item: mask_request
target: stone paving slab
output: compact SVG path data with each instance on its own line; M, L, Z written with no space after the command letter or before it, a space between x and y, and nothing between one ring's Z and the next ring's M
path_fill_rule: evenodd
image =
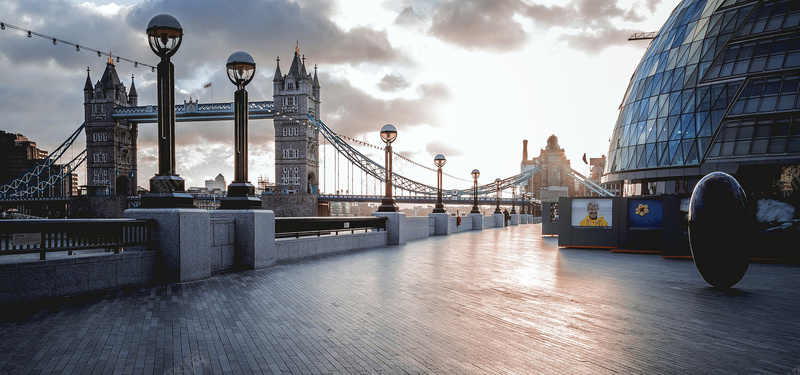
M681 373L792 373L800 370L800 266L755 263L735 289L727 293L709 288L689 260L667 260L651 255L615 254L605 251L557 248L557 238L541 238L541 225L524 225L437 237L392 246L295 262L261 270L226 274L195 282L122 290L25 306L0 306L0 373L120 374L271 373L316 374L433 374L632 373L660 374Z

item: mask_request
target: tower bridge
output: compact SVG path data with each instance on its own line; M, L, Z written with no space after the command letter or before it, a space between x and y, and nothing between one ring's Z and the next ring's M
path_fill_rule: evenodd
M158 122L158 105L139 105L133 75L128 89L120 79L113 59L109 58L101 78L93 84L88 68L84 89L85 122L48 159L22 176L0 187L0 200L17 200L41 196L46 189L74 172L79 165L86 163L86 183L88 187L102 187L111 195L136 196L138 184L138 125ZM369 158L320 120L320 101L321 89L315 65L313 74L308 72L297 46L288 73L282 74L278 58L273 79L273 100L248 101L248 115L249 119L272 119L274 123L276 198L284 196L319 196L321 201L369 200L374 198L325 194L319 189L320 174L319 135L323 137L349 163L362 170L367 177L385 183L385 166ZM174 113L176 122L211 121L234 121L234 102L200 103L191 100L175 106ZM437 191L436 187L392 173L392 184L398 189L418 197L407 197L409 202L433 201ZM480 197L523 184L542 170L539 166L527 166L521 174L501 179L499 186L493 182L479 186L476 191ZM74 159L64 164L53 177L51 167L85 129L86 148ZM569 170L569 175L600 195L607 193L598 185L592 183L573 170ZM472 186L456 189L457 195L470 196L474 194ZM317 210L313 207L301 212L301 216L314 216ZM491 205L496 200L487 197Z

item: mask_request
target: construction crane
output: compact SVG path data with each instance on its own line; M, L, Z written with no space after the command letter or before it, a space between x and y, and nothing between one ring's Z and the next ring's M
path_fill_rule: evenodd
M646 40L653 39L657 36L658 32L644 32L640 33L635 33L631 35L628 39L628 41L641 40Z

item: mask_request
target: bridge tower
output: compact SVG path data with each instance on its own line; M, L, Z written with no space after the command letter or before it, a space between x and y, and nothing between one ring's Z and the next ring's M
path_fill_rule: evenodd
M320 119L320 87L315 66L313 76L306 71L305 56L301 57L298 43L288 74L282 75L278 59L273 82L273 97L276 114L273 120L275 131L275 161L276 193L281 194L318 194L319 176L319 132L307 118Z
M105 70L100 80L93 86L87 67L87 77L84 89L85 125L87 156L87 185L96 188L107 186L109 194L120 195L135 195L137 191L137 147L138 125L124 120L116 120L111 117L116 106L138 106L138 97L132 77L130 92L126 92L126 87L120 80L115 68L113 59L109 57Z

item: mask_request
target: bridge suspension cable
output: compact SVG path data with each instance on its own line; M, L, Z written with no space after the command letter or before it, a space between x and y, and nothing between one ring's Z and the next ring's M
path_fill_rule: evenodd
M105 52L79 44L64 40L17 26L4 22L0 22L0 30L4 30L7 28L20 31L27 34L28 38L35 36L50 40L51 40L53 45L57 45L59 43L70 45L75 47L76 51L81 51L81 49L96 53L98 57L104 56L108 56L109 58L116 57L116 61L119 62L123 60L134 64L137 69L139 65L151 68L151 72L155 72L155 66L133 60L119 56L114 56L109 52Z
M14 192L6 197L31 197L52 187L55 186L73 173L86 159L86 150L84 149L74 158L67 163L62 165L55 173L49 173L46 179L42 180L41 179L34 185L27 186L23 189Z
M383 151L384 148L350 137L349 136L337 133L338 136L347 141L378 150ZM405 161L417 166L428 170L432 172L437 172L437 170L428 166L423 165L404 156L392 150L393 155ZM443 172L442 174L451 178L465 182L472 182L469 180L465 179Z
M79 155L63 166L54 175L52 170L54 165L72 145L77 138L85 128L85 123L82 123L64 142L44 159L22 175L0 186L0 197L25 197L30 196L47 188L60 181L79 166L85 159L85 148ZM42 175L47 175L46 179L42 180Z
M593 181L587 178L575 170L570 168L569 171L565 172L567 175L585 186L595 193L601 196L606 196L611 197L616 195L612 192L607 190L600 185Z
M343 137L336 133L320 120L308 116L309 119L320 132L328 143L332 145L335 149L351 163L358 166L368 175L381 182L385 182L385 167L377 163L357 150L343 139ZM428 195L436 195L439 190L435 187L415 181L393 172L392 185L397 188L413 193ZM504 190L521 184L540 171L543 167L537 166L520 174L502 179L500 183L500 189ZM497 185L494 182L477 187L479 195L491 193L497 190ZM473 195L473 187L469 187L465 189L455 190L459 195Z

